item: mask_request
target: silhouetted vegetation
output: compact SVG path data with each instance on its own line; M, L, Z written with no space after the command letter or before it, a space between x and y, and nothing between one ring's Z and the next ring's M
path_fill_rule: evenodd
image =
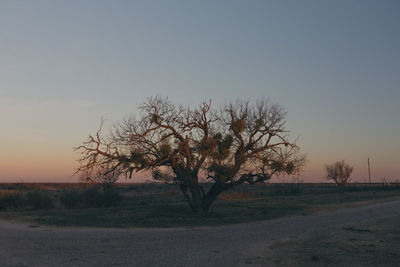
M33 185L31 184L22 191L20 187L8 186L4 186L8 189L0 189L0 210L32 210L58 208L64 207L69 209L76 208L89 208L117 206L123 198L118 190L112 187L110 188L105 188L96 186L92 186L85 188L80 187L73 189L68 189L54 190L52 186L48 186L48 189L42 189L42 184ZM18 188L18 190L13 189Z
M115 188L99 189L96 185L82 191L70 190L63 192L60 197L60 203L65 207L70 209L73 208L84 208L109 207L118 205L122 198L119 192Z
M281 174L292 174L298 172L305 162L305 157L299 154L299 147L290 139L286 127L286 111L281 105L272 103L267 99L260 100L253 104L249 102L239 101L211 110L211 102L204 102L196 108L179 106L172 103L165 98L150 98L139 106L140 116L125 119L114 127L111 135L104 137L101 132L102 124L96 135L89 135L88 140L74 150L81 152L80 166L77 171L87 177L89 181L112 181L121 175L131 178L134 173L151 171L154 179L178 185L186 201L195 213L207 213L213 203L221 193L244 183L262 183ZM201 176L205 177L205 183L201 183Z
M338 161L334 163L325 165L325 167L327 174L327 178L328 180L332 180L339 186L343 186L347 184L350 180L350 177L353 170L353 167L346 163L342 160L343 161Z
M37 209L46 209L54 207L54 200L51 196L49 192L37 189L35 190L26 192L25 194L19 190L18 191L14 190L0 192L0 210L6 210Z
M219 195L218 200L208 213L200 215L192 212L178 188L168 184L161 183L157 184L116 184L111 191L103 191L101 187L82 184L49 184L25 185L24 196L40 188L40 197L36 197L36 210L32 210L32 205L16 190L4 190L0 197L0 207L7 207L7 212L0 212L1 217L23 218L41 223L59 225L122 227L132 226L147 227L159 227L227 224L267 219L291 215L306 214L310 212L357 204L387 198L400 197L400 184L394 184L387 186L380 184L350 184L345 187L338 187L332 184L293 184L289 183L279 184L243 184ZM49 209L46 204L42 204L44 191L51 200L53 208ZM1 197L5 195L4 191L10 191L10 194L19 195L12 199ZM203 184L204 189L210 188L213 184Z
M70 209L75 208L82 204L82 194L80 191L74 190L67 190L60 195L60 203L65 207Z
M92 187L82 192L83 196L84 206L91 207L108 207L117 205L121 200L121 196L117 190L113 188L109 188L104 190L101 190L97 187Z
M97 166L94 168L88 169L82 172L81 173L80 180L81 182L85 182L93 185L97 185L102 186L103 190L107 190L112 189L113 185L117 182L121 174L120 168L113 169L113 165L112 167L110 163L106 164Z
M17 209L22 208L24 202L22 194L14 192L0 192L0 211L4 210L13 209Z
M41 190L33 190L35 191L30 191L26 194L24 202L24 206L29 209L35 209L33 210L40 209L46 209L53 208L54 206L54 201L53 199L48 192Z

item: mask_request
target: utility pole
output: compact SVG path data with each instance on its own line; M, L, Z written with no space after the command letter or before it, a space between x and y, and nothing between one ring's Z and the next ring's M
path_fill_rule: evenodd
M371 183L371 179L370 168L370 160L368 157L368 169L369 183Z
M299 185L300 181L300 168L298 168L297 173L297 182Z
M21 198L24 199L24 187L23 176L21 179ZM24 206L24 201L22 201L22 209L23 211L25 207Z

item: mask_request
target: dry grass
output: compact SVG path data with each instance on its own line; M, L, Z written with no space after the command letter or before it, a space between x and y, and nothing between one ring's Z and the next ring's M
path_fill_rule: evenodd
M218 197L219 200L246 200L255 199L256 197L253 193L249 192L228 192L226 193L221 193Z
M0 196L4 195L15 194L19 192L19 190L11 189L0 189Z
M25 208L30 206L23 203L22 208L0 212L0 217L53 225L79 226L120 227L171 227L209 225L220 225L262 220L292 215L307 214L317 211L335 209L347 206L351 206L400 197L400 186L384 187L380 185L352 185L345 188L340 188L331 184L273 184L243 185L221 194L212 206L209 214L202 216L192 213L178 186L162 184L118 184L115 189L121 197L121 201L111 205L97 205L98 194L91 194L93 190L86 190L89 185L81 184L24 184L23 191L25 196L31 191L41 187L42 192L48 194L54 202L54 208L47 210L38 210L30 211ZM20 190L22 184L0 184L0 189L11 190ZM78 201L72 201L71 197L77 197Z

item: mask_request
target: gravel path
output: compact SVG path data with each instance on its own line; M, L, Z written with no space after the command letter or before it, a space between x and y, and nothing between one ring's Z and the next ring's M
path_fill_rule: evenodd
M247 259L256 257L262 254L271 242L284 239L305 236L317 231L325 231L330 229L339 228L345 225L370 221L393 216L400 216L400 199L371 205L345 209L329 212L323 212L307 216L296 216L258 222L215 227L178 228L170 229L129 229L75 228L35 227L3 221L0 221L0 266L151 266L249 266Z

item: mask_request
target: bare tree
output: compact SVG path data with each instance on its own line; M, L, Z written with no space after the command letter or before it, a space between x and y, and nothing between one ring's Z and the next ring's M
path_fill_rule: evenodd
M97 166L93 168L87 169L81 172L80 181L83 182L100 185L103 189L104 190L110 189L118 180L121 175L121 173L120 168L113 169L110 162L107 164L97 165Z
M350 181L350 177L353 170L353 167L342 160L343 161L338 161L331 164L324 165L327 173L327 179L335 181L335 183L339 186L343 186L349 182Z
M239 101L225 105L216 110L211 110L211 102L204 102L196 108L178 106L171 103L167 98L156 97L150 98L139 106L140 117L132 116L123 120L113 128L112 134L105 138L101 136L100 129L95 136L90 135L88 140L76 148L82 155L78 172L83 172L99 166L107 166L108 172L119 170L129 178L135 173L143 171L152 171L153 179L177 183L193 212L205 213L220 193L239 184L264 182L281 173L295 173L305 161L305 157L298 154L299 148L295 143L289 140L288 132L285 128L286 112L280 104L272 104L267 98L254 103Z

